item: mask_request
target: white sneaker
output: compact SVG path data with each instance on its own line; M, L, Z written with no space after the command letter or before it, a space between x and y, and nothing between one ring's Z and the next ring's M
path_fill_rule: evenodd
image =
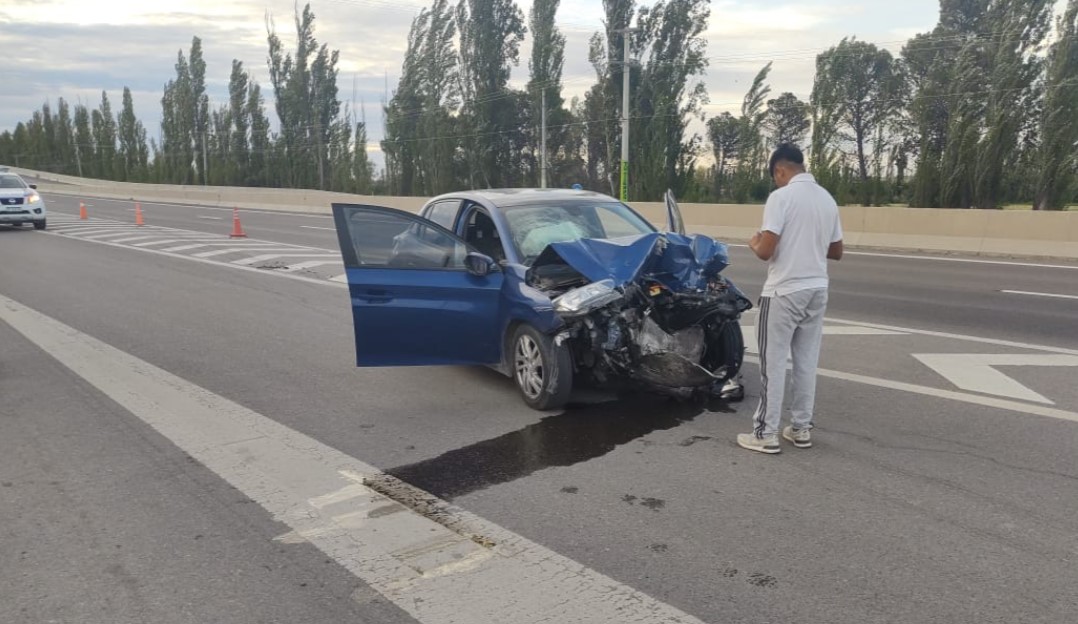
M812 448L810 429L794 430L792 426L786 426L782 433L783 438L790 442L796 447L802 449Z
M757 437L753 434L739 434L737 438L738 445L746 449L767 454L776 454L781 452L781 448L778 435L774 434L760 438Z

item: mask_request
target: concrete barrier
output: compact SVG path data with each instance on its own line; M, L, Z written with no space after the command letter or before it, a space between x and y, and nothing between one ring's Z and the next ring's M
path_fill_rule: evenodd
M1078 212L1050 212L981 210L926 209L845 206L840 209L848 247L980 255L1078 259ZM300 189L276 189L241 187L211 187L113 182L40 172L12 167L13 171L38 179L44 193L150 202L168 202L231 208L274 210L328 214L332 202L365 203L418 212L426 198L373 196ZM690 230L732 242L743 242L759 229L763 210L762 205L681 204L684 221ZM632 206L655 224L666 222L666 209L662 203L632 202Z

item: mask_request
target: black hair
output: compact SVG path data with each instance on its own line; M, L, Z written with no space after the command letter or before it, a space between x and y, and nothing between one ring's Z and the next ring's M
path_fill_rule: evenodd
M801 150L795 145L791 143L783 143L778 146L771 156L769 164L769 174L773 179L776 166L779 162L784 161L800 166L804 166L804 156Z

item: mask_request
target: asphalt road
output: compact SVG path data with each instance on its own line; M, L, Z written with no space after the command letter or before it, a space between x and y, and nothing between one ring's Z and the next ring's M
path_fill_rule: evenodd
M852 254L835 267L818 398L817 447L766 458L736 448L758 394L755 364L745 365L748 398L743 404L688 405L637 397L575 405L562 414L540 414L523 407L510 382L483 368L355 369L347 292L327 279L303 281L48 233L0 229L0 290L10 322L37 312L302 436L399 477L513 534L701 622L1054 622L1076 619L1078 577L1078 396L1068 350L1078 349L1078 272L1071 267ZM150 421L124 397L144 391L139 383L123 386L121 370L77 374L62 348L46 354L47 332L0 325L0 622L355 622L470 621L430 613L386 584L319 541L282 539L296 518L268 509L264 492ZM241 210L244 228L252 238L335 251L332 221L325 217ZM926 354L952 354L1026 364L1000 367L1008 380L1044 400L1030 399L1006 383L970 390L917 358ZM143 204L148 224L219 235L229 232L231 210ZM737 247L728 275L755 297L764 269ZM539 600L549 574L501 593L507 610ZM131 223L132 203L87 199L93 218ZM78 212L76 199L47 197L58 230ZM420 595L449 604L454 596L440 588ZM486 586L473 581L465 589L480 597ZM540 621L534 614L490 621Z

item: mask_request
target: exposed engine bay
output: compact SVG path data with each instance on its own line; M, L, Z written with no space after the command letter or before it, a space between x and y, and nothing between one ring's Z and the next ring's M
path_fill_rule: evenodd
M630 239L586 239L549 245L528 270L527 284L547 294L565 325L558 338L569 345L578 370L589 372L600 384L614 377L629 378L657 389L680 393L693 389L719 387L739 373L744 351L739 315L753 306L735 286L720 274L728 264L726 246L708 237L658 233Z

